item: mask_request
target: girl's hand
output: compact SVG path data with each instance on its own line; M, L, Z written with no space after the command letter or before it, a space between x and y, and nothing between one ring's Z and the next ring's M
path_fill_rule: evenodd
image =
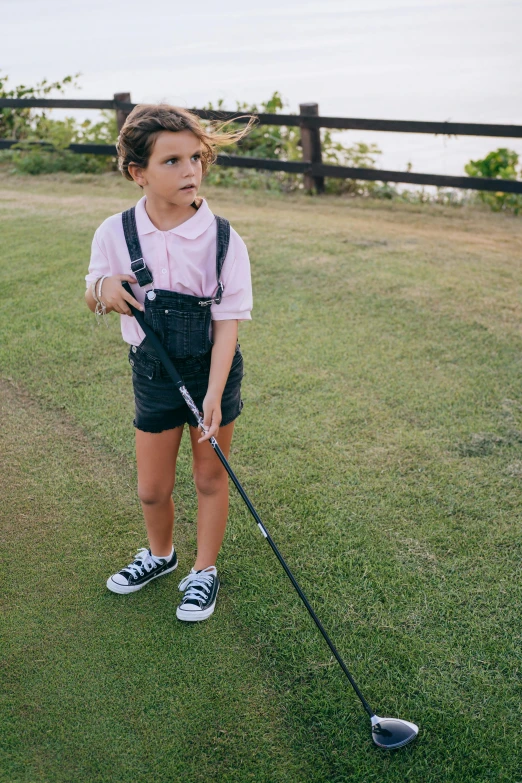
M107 312L114 311L119 313L132 316L132 312L127 303L129 302L140 311L144 311L143 305L125 291L121 284L123 280L132 283L137 283L137 279L130 275L118 274L106 278L103 282L101 300L106 304Z
M202 437L198 439L198 443L201 443L217 435L222 418L221 407L221 397L210 394L207 394L203 402L203 412L204 424L207 432L202 434Z

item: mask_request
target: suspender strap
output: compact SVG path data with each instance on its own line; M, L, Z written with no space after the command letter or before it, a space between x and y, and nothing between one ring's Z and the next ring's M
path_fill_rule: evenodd
M153 283L153 277L143 258L142 252L137 230L135 215L135 207L133 207L122 213L122 218L124 233L131 260L131 270L137 280L138 284L142 287Z
M224 286L221 279L221 273L224 261L228 250L230 238L230 224L228 220L222 217L216 215L217 227L217 242L216 265L216 273L218 285L218 290L214 302L218 305L221 301L222 295L224 290Z

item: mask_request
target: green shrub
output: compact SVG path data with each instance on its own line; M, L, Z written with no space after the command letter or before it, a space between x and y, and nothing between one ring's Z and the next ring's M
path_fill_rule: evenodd
M73 173L93 173L116 169L116 157L73 153L66 149L71 143L95 143L106 144L115 143L118 133L115 112L106 111L102 113L102 119L94 123L87 119L81 123L69 116L63 120L57 120L50 117L48 111L34 108L20 109L1 108L0 113L0 138L15 139L18 143L9 150L3 151L2 158L12 161L15 173L39 174L65 171ZM7 88L8 77L0 74L0 98L47 98L50 93L63 92L66 85L77 86L76 80L80 74L74 74L59 81L50 83L44 80L31 87L19 85L12 89ZM47 142L45 146L40 142Z
M497 179L514 180L522 177L522 169L517 170L519 156L515 151L504 148L500 148L489 153L484 159L472 160L465 166L465 170L468 175L474 177L481 177ZM522 206L522 194L516 194L488 191L480 191L479 196L480 200L487 204L495 211L509 211L518 215Z

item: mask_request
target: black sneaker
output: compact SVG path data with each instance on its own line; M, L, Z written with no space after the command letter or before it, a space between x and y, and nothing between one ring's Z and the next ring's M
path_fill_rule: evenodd
M152 557L150 549L143 548L138 551L133 562L124 568L119 572L111 576L107 581L107 588L113 592L121 594L131 593L140 589L153 579L172 571L178 566L177 556L175 550L170 558L162 558L158 564Z
M192 569L188 576L183 579L179 584L180 591L184 591L184 596L176 611L177 618L186 621L198 621L206 619L213 613L219 588L219 581L216 566L210 566L204 569L196 571Z

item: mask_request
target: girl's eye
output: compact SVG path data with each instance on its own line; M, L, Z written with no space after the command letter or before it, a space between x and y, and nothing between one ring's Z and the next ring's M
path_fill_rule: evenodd
M167 159L166 163L169 164L177 162L178 159L177 158L173 158L168 160ZM197 153L191 157L199 159L201 158L201 154L199 153Z

